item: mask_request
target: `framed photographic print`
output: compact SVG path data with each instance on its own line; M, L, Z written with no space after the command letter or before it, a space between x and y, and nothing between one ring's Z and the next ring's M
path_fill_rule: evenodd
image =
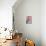
M26 24L32 24L32 16L27 16L26 19Z

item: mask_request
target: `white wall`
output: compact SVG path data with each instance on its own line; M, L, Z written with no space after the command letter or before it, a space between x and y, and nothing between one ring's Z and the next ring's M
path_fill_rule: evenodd
M15 15L14 13L15 17L15 28L19 31L17 32L22 32L23 33L25 38L28 37L26 38L31 39L35 41L36 42L36 46L40 46L40 44L41 40L40 42L41 38L40 40L41 33L40 35L41 29L41 1L39 0L24 0L15 10ZM26 24L26 16L32 16L32 24ZM28 35L27 36L27 34L28 34Z
M12 28L12 8L13 4L17 1L15 0L0 0L0 27L6 27L10 29Z
M42 0L41 3L41 37L42 39L41 38L42 42L42 46L46 46L46 0Z

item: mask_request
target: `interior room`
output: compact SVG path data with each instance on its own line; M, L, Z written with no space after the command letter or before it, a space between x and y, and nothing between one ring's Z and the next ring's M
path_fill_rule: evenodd
M46 46L46 0L0 0L0 46Z

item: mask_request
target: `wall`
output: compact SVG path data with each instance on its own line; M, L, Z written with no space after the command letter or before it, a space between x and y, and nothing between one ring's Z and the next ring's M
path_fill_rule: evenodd
M22 32L23 33L25 38L28 37L26 38L31 39L35 41L36 45L37 46L42 46L40 45L41 43L40 39L41 41L41 33L40 35L41 29L41 17L40 19L41 15L41 0L23 0L23 2L16 8L14 13L15 19L15 28L19 31L17 32ZM26 24L26 16L32 16L32 24Z
M46 0L42 0L41 3L41 36L42 46L46 46Z
M12 28L12 8L13 4L17 1L15 0L0 0L0 27L6 27L10 29Z

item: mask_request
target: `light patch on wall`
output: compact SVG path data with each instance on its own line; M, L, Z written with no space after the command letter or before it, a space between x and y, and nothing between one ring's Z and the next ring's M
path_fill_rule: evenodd
M27 16L26 19L26 24L32 24L32 16Z

